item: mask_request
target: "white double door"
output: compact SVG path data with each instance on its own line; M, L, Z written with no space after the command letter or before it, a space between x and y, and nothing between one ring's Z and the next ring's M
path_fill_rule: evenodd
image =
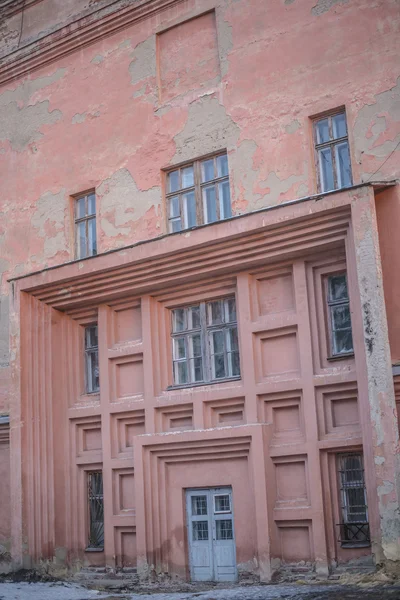
M188 522L189 556L191 577L192 581L235 581L237 577L236 556L232 499L232 488L210 488L204 489L187 490L186 499Z

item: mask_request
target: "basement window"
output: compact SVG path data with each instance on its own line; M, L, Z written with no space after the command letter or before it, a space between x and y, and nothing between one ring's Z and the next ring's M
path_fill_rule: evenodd
M232 216L229 177L227 153L221 153L216 155L189 163L168 172L166 176L168 225L170 232L176 232L203 224L211 223L228 218Z
M361 453L350 453L348 454L339 454L338 458L340 485L341 503L342 523L339 524L340 532L339 540L343 547L349 547L370 546L370 536L366 493L364 475L363 458Z
M75 219L75 254L77 259L93 256L97 254L96 225L96 198L94 193L90 193L75 198L75 205L74 209Z
M353 354L353 343L350 306L346 273L338 273L326 277L326 287L330 344L330 357L338 357Z
M86 326L84 331L85 339L85 370L86 392L89 393L95 393L99 391L99 365L98 342L98 326L96 325Z
M101 471L94 471L87 474L88 490L88 500L89 526L88 545L87 550L95 550L102 551L104 548L104 508L103 485L103 476Z
M226 379L240 377L240 365L236 310L235 297L230 297L178 308L172 310L172 331L173 377L175 385L189 385L204 382L215 382Z
M318 192L325 192L348 187L352 185L352 178L347 126L345 111L339 111L314 120L314 138L318 187Z

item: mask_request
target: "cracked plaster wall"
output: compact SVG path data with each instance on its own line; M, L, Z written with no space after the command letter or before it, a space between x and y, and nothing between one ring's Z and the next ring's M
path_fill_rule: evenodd
M261 0L192 0L175 6L153 19L141 22L34 71L27 77L0 88L0 173L2 185L0 204L0 255L6 262L0 292L5 298L9 291L6 278L73 259L71 210L71 195L92 188L97 188L99 252L163 234L166 230L162 197L163 179L161 169L224 148L228 149L233 209L236 214L303 196L315 192L309 116L345 104L347 112L355 184L377 171L380 179L399 175L399 149L390 155L399 139L399 14L397 0L304 0L280 0L271 4L267 12ZM163 29L216 7L216 41L220 72L217 78L185 91L163 103L159 95L157 35ZM21 43L54 29L94 7L69 0L53 14L44 0L28 10ZM20 13L2 24L3 53L15 47ZM7 330L2 318L1 360L6 362ZM198 49L187 53L188 61L202 61ZM2 402L7 405L7 378L3 375Z

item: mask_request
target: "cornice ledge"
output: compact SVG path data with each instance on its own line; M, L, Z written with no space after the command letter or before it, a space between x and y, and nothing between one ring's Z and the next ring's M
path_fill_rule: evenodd
M34 42L30 43L22 48L11 53L0 60L0 85L8 83L67 55L128 27L134 23L150 17L154 17L159 12L180 3L186 0L118 0L116 2L88 15L81 18ZM32 0L31 5L37 1Z

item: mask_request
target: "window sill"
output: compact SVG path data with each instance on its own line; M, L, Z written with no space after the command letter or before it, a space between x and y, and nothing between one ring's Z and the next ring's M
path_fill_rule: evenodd
M180 384L168 386L165 391L171 391L175 390L186 389L196 387L201 387L218 384L222 383L226 383L234 381L240 381L242 376L236 376L238 377L233 377L216 380L210 381L200 382L185 384Z
M362 542L358 543L350 542L341 542L341 548L345 549L349 549L366 548L371 547L371 543L369 542Z
M104 552L104 548L95 548L87 547L85 550L85 552L95 552L99 553L100 552Z
M345 353L338 355L331 356L327 357L328 362L332 362L348 358L354 357L354 352L348 352L350 353Z

